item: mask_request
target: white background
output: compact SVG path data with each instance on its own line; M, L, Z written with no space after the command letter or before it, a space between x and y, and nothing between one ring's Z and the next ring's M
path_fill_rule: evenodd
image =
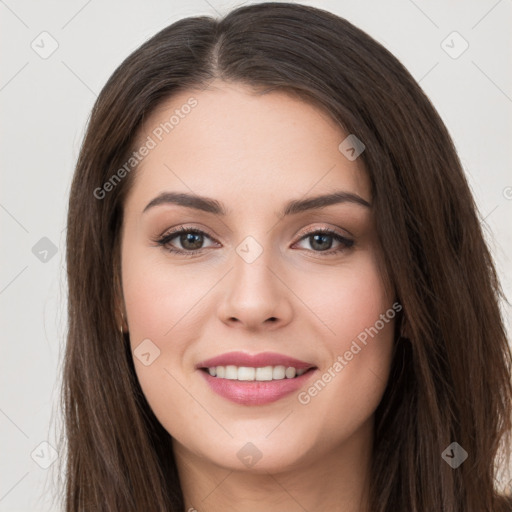
M88 115L99 91L122 60L152 35L180 18L196 15L222 16L235 6L254 2L208 1L77 0L59 1L0 0L0 43L2 63L0 76L1 156L0 218L2 247L0 270L1 343L0 372L0 438L2 443L0 465L0 511L40 511L59 510L50 502L54 464L45 471L30 456L43 440L53 444L59 428L58 394L60 365L66 326L65 229L67 202L71 179ZM408 68L435 105L453 137L480 210L507 298L512 297L512 187L511 156L512 126L512 0L432 1L423 0L361 1L318 1L302 2L337 13L365 31L390 50ZM457 59L450 58L440 43L455 30L469 43L469 48ZM45 30L59 43L56 51L45 60L31 48L31 44ZM56 254L43 263L31 250L42 237L47 237L57 248ZM510 334L511 308L504 304L503 309ZM41 460L48 456L48 447L37 448Z

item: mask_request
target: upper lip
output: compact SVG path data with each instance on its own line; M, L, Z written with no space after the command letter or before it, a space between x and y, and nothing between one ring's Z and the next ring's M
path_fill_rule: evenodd
M277 366L281 365L287 367L293 367L297 369L307 369L315 367L312 363L299 360L282 354L270 352L264 352L252 355L242 352L229 352L201 362L196 365L197 369L231 365L242 367L254 367Z

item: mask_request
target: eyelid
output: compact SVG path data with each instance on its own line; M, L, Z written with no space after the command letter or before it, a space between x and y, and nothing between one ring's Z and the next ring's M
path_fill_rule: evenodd
M187 233L192 232L205 235L209 238L217 243L220 243L207 229L202 227L200 228L193 226L189 226L185 224L176 227L167 229L164 233L156 238L154 242L160 242L168 239L170 240L180 235L182 232Z
M181 232L188 233L193 233L205 235L216 243L220 243L210 233L205 227L198 228L194 226L189 226L184 224L177 227L168 229L160 236L153 241L159 245L165 248L171 240L179 236ZM345 249L350 249L355 243L353 239L347 237L339 232L340 228L336 229L325 225L320 227L319 226L311 227L301 233L297 240L293 242L292 247L304 240L310 235L318 233L325 233L335 238L338 242L346 245ZM188 257L202 254L207 249L212 247L205 247L195 250L187 250L176 248L166 250L172 253L176 253ZM331 249L324 251L314 251L307 249L304 250L326 256L343 251L343 249Z
M326 231L330 233L336 234L344 238L349 238L340 232L341 231L345 231L350 237L354 238L354 235L347 230L345 229L341 230L341 228L333 228L329 226L323 225L325 226L318 227L308 228L303 232L302 233L300 238L302 238L307 235L310 234L315 233L319 231Z
M355 240L344 235L339 232L339 228L335 229L330 227L322 226L324 227L318 227L310 228L301 234L299 238L291 247L303 241L308 239L308 237L318 233L331 236L333 238L340 244L345 247L331 249L324 251L317 251L307 250L308 252L325 256L326 257L331 255L340 253L351 248L355 245Z
M176 227L165 230L156 240L161 240L171 235L174 237L178 235L182 232L196 232L208 235L208 237L217 242L219 241L204 227L200 227L200 228L190 225L183 224ZM324 225L319 227L317 226L308 228L300 234L298 239L294 243L301 240L307 235L315 233L319 231L325 231L334 234L336 234L344 238L348 238L346 236L339 232L339 229L329 227ZM352 237L355 236L347 230L342 230Z

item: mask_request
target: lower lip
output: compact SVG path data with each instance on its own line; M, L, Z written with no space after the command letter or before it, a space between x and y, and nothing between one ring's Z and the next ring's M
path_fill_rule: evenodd
M221 396L238 404L247 405L262 405L277 401L301 388L304 384L317 370L313 369L306 372L301 376L290 379L286 378L278 380L266 381L242 381L220 378L211 376L207 371L202 370L198 370L203 376L213 391Z

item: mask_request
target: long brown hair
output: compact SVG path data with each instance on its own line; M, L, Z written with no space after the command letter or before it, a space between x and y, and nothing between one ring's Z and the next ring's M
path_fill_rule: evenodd
M459 512L506 511L506 502L497 489L498 455L509 456L512 406L511 355L498 302L504 298L482 230L477 210L450 135L432 104L402 64L380 44L347 21L324 10L297 4L274 2L238 7L220 20L205 16L182 19L162 30L131 54L113 73L95 103L77 163L70 195L67 234L68 315L69 327L63 373L62 404L65 422L66 462L65 506L67 511L183 511L184 504L170 438L149 407L137 381L128 336L119 332L119 249L124 199L137 169L112 183L107 193L96 193L130 157L141 124L162 101L179 91L205 88L213 79L243 83L260 92L278 90L296 94L327 112L347 134L355 134L367 147L361 157L371 181L375 222L389 275L403 307L388 385L376 413L370 502L371 512ZM455 441L469 454L458 468L452 468L441 455Z

